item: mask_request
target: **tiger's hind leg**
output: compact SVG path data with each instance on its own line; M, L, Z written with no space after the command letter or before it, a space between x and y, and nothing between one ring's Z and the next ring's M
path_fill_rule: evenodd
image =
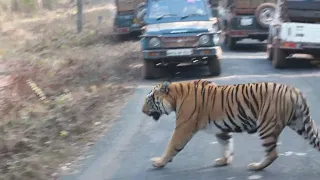
M219 167L220 166L225 166L231 164L233 160L234 151L233 140L231 133L220 133L215 135L221 147L222 152L222 157L215 160L215 166Z
M277 121L271 121L263 123L265 121L262 121L262 124L258 130L259 131L259 135L261 139L263 142L263 148L264 146L266 152L266 156L259 162L252 163L248 165L248 169L254 171L258 171L262 170L270 165L278 158L277 145L278 138L283 129L284 128L280 125L275 122Z

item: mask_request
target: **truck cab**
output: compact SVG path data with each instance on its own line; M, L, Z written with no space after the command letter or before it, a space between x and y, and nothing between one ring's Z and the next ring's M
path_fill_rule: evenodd
M145 19L146 24L143 28L143 32L141 40L141 46L143 57L144 67L143 65L144 78L147 79L158 78L160 75L161 68L168 67L174 67L180 64L195 65L203 65L207 66L211 75L219 75L221 71L220 63L222 52L220 45L220 32L218 24L217 17L213 17L207 0L148 0L147 7L147 11Z
M271 60L274 68L281 69L287 67L288 63L290 63L290 58L295 54L305 54L312 55L316 59L320 59L320 2L318 1L300 0L302 1L290 0L278 0L277 2L275 14L274 18L270 25L269 30L269 36L267 42L267 59Z

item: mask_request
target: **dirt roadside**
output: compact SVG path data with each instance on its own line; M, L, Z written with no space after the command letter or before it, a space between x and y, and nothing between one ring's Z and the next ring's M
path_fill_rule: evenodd
M120 42L111 35L113 3L108 2L101 4L87 4L85 10L85 16L84 32L80 34L75 34L75 5L65 5L55 11L41 13L31 18L21 18L21 16L1 16L0 41L0 111L2 119L0 126L0 179L9 180L41 180L56 179L60 174L72 172L85 157L81 156L88 148L112 126L112 122L121 115L121 110L125 105L134 91L135 81L141 79L139 42L135 40L129 40L125 42ZM97 16L103 16L102 23L98 23Z

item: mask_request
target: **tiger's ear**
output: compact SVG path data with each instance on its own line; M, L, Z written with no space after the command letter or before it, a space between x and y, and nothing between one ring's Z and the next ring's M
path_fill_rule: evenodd
M169 92L169 88L171 83L167 81L165 81L161 84L160 91L160 92L165 93L165 94Z

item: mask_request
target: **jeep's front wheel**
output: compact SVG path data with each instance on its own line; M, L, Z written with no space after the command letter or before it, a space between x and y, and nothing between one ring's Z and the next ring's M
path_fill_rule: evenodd
M286 52L278 47L274 47L273 50L273 58L272 63L273 67L277 69L281 69L285 68L287 64L287 60L286 59L287 55Z
M154 61L150 60L144 59L143 67L142 72L143 70L143 75L144 79L155 79L160 77L160 72L159 68L156 68L156 65Z
M212 57L214 58L210 58L208 61L208 66L210 75L217 76L219 76L221 73L221 65L220 60L216 57Z

